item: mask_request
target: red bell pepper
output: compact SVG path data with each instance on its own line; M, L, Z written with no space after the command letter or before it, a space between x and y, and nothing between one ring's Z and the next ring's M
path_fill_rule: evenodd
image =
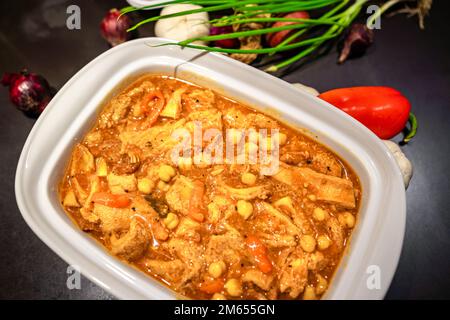
M345 112L363 124L377 135L380 139L390 139L396 135L404 129L409 118L411 122L411 133L405 138L405 142L409 141L415 133L416 126L414 114L410 113L411 106L408 100L398 91L390 87L374 86L363 86L361 87L343 88L331 90L320 94L319 97Z

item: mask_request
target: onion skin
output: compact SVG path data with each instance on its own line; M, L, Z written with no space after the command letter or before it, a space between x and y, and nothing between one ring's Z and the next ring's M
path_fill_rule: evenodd
M27 115L33 117L38 117L43 111L53 96L55 90L51 88L46 79L39 75L34 73L28 73L27 70L23 70L18 74L12 73L14 74L5 73L1 81L4 86L9 86L9 94L11 102L20 110L24 112Z
M237 48L241 45L240 44L239 40L235 38L230 38L232 39L226 39L218 40L214 41L214 45L218 47L223 48L230 49ZM215 35L219 35L231 33L233 32L233 28L230 26L224 26L220 27L211 27L210 32L211 36Z
M271 47L275 47L277 46L293 32L293 30L285 30L277 32L273 33L270 33L266 35L266 41L269 45ZM299 11L295 12L289 13L287 15L283 16L284 18L301 19L309 19L310 17L308 12L304 11ZM295 22L291 21L292 22L277 21L279 22L275 22L271 27L273 28L276 27L289 26L287 25L299 24L299 22Z
M107 13L101 22L100 26L100 30L103 37L109 44L113 47L127 41L132 37L131 33L127 32L127 31L132 25L131 19L126 15L120 16L120 12L117 8L113 8Z

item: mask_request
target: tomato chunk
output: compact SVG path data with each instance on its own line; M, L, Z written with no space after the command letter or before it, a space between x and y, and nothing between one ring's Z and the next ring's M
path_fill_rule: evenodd
M128 206L131 202L130 198L126 195L119 195L113 194L106 192L98 192L94 194L93 195L91 199L92 202L111 207L118 208L123 208Z
M246 244L248 249L250 253L253 257L258 268L264 273L269 273L272 271L273 267L272 263L268 255L268 251L265 245L261 241L261 240L254 236L248 236L246 240Z
M199 285L199 290L206 293L211 294L219 292L223 290L224 284L224 280L222 279L213 279L215 280L211 280L203 282Z
M201 181L197 180L193 182L194 186L190 200L189 205L189 217L196 221L201 222L204 220L204 216L206 212L206 209L204 208L203 199L205 191L205 187L203 183Z

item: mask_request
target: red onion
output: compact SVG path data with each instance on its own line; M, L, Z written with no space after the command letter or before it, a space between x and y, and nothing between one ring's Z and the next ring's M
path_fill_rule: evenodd
M102 36L111 46L115 46L124 42L131 38L131 33L127 32L127 31L132 25L131 19L126 15L120 16L120 12L117 8L113 8L107 13L101 22L100 27Z
M240 43L238 39L237 38L234 38L230 39L226 39L218 40L214 41L214 45L221 48L225 48L230 49L239 47ZM210 35L218 35L232 33L233 31L232 27L230 26L222 26L220 27L211 27L210 31Z
M54 95L54 89L51 88L46 79L39 75L34 73L29 73L24 69L19 74L13 73L14 74L5 73L1 81L4 86L9 86L9 93L11 102L20 110L30 116L36 117L40 115Z
M277 32L266 34L266 41L270 47L275 47L277 46L286 39L293 34L297 30L284 30ZM297 11L286 14L283 18L300 19L309 19L310 17L308 12L304 11ZM277 27L281 27L295 24L299 24L299 22L289 21L277 21L270 27L274 28Z
M366 24L358 23L354 23L349 29L346 34L345 38L341 46L340 54L338 60L339 63L343 63L349 58L356 57L364 54L367 49L373 42L374 35L373 30L369 29Z

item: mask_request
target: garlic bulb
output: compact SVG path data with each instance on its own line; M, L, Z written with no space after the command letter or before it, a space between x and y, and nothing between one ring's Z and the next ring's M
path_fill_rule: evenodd
M387 140L382 140L394 157L398 165L402 175L405 187L405 189L408 188L409 183L413 173L413 169L412 164L409 160L401 150L399 146L395 143L391 141Z
M183 41L192 38L200 37L209 35L210 26L209 25L209 17L207 12L202 12L181 16L158 20L155 25L155 32L156 36L178 41ZM163 16L185 11L203 8L201 6L189 4L172 4L174 5L169 5L163 8L160 14ZM197 41L192 44L201 45L205 45L206 43L201 41Z
M314 96L318 96L319 94L319 93L315 88L304 85L300 83L293 83L292 85L298 89L306 93L310 94Z

